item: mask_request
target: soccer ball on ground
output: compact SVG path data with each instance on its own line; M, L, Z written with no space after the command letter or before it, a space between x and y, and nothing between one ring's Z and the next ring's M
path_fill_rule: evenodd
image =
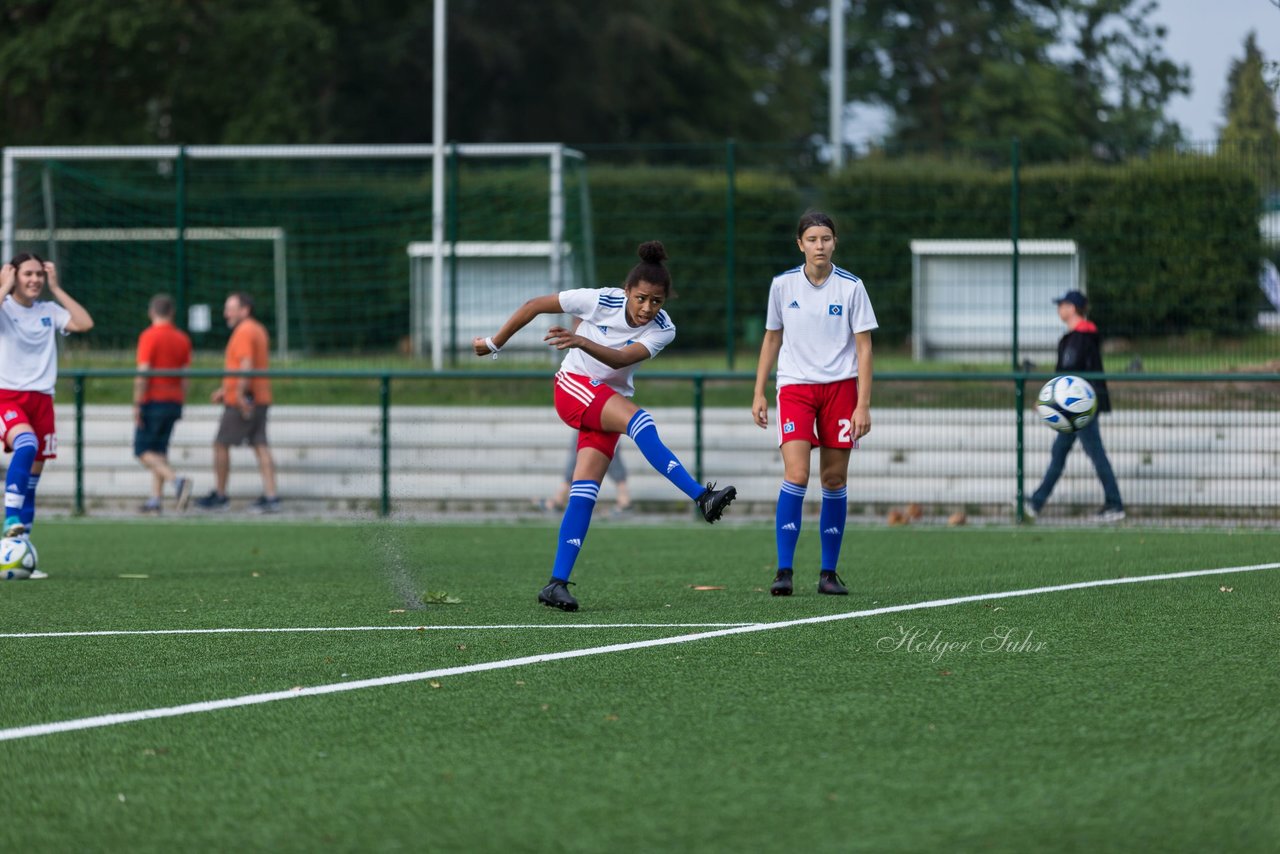
M34 549L26 540L16 537L0 538L0 580L25 580L30 578L32 572L36 567L36 554Z
M1041 418L1050 428L1062 433L1073 433L1086 427L1096 417L1098 404L1095 390L1085 379L1075 376L1067 375L1052 378L1041 388L1037 400L1037 411Z

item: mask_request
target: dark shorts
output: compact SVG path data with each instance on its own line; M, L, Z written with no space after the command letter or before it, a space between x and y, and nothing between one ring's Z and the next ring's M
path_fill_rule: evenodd
M135 427L134 452L136 457L148 452L167 455L172 432L175 424L182 416L182 405L178 403L166 402L143 403L140 409L141 426Z
M247 419L237 407L226 407L221 418L218 431L214 440L216 444L231 446L241 445L264 446L268 444L266 428L269 406L255 406Z

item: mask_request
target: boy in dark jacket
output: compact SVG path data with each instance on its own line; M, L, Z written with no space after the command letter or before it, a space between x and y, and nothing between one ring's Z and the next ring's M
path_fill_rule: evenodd
M1034 519L1048 500L1063 471L1068 455L1077 437L1092 462L1104 491L1104 505L1095 517L1098 521L1117 522L1126 516L1115 476L1100 437L1099 418L1095 417L1086 427L1074 433L1059 433L1053 444L1050 463L1041 483L1024 507L1024 514ZM1060 318L1069 330L1059 341L1056 373L1103 372L1099 334L1096 325L1087 319L1087 298L1080 291L1072 290L1055 300ZM1111 411L1109 396L1105 380L1092 380L1098 402L1098 414Z

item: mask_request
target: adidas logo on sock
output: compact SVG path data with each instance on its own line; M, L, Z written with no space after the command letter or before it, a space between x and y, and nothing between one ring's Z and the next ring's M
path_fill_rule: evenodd
M582 543L581 539L577 538L574 538L564 541L569 545L573 546L577 548L581 548Z
M798 530L798 529L795 523L788 523L782 527L782 530L787 531L794 531Z
M674 460L670 460L667 466L666 473L669 474L676 468L680 465L678 461Z
M842 533L840 529L836 527L831 527L823 530L822 534L837 534Z

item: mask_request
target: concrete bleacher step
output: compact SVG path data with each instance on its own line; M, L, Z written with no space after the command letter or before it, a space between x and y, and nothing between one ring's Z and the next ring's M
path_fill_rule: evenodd
M393 501L518 501L549 495L557 486L568 454L571 433L548 407L395 407L390 410L390 478ZM1104 438L1127 501L1132 506L1262 506L1280 497L1280 413L1191 411L1179 417L1132 411L1106 416ZM885 408L873 410L874 429L853 456L850 475L850 500L863 503L1006 504L1014 493L1016 431L1010 411ZM378 500L381 486L381 414L376 406L275 406L268 427L283 496L335 502ZM742 500L772 503L783 472L774 430L755 427L745 407L705 409L702 433L704 479L737 484ZM93 502L133 501L146 493L150 477L132 457L132 414L129 406L93 405L85 409L83 442L85 496ZM193 404L175 430L170 456L176 467L196 477L197 493L209 489L213 438L222 408ZM47 465L40 492L45 498L66 499L74 494L75 419L72 407L61 403L57 408L61 457ZM695 464L693 416L689 408L650 409L667 444L692 471ZM652 470L625 436L621 443L637 501L680 501L680 496L664 478ZM1100 491L1084 453L1076 449L1054 500L1100 504ZM1054 436L1028 413L1024 431L1025 489L1033 489L1046 462ZM250 450L232 449L232 494L256 496L260 486ZM815 462L808 502L820 501Z

